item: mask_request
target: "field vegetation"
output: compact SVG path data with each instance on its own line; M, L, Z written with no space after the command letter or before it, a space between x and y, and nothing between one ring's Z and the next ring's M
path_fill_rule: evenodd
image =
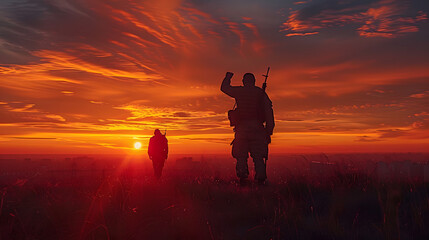
M425 179L426 155L414 155L411 164L402 164L405 170L391 169L395 162L406 160L407 156L367 155L354 156L342 155L328 156L323 154L310 156L300 155L274 157L268 163L269 181L265 187L252 183L245 187L237 186L234 174L234 161L226 157L210 157L178 158L167 162L163 177L160 181L155 180L148 162L125 159L79 158L56 160L29 159L19 160L3 159L0 182L0 239L222 239L429 239L429 186ZM379 161L388 162L387 176L380 167Z

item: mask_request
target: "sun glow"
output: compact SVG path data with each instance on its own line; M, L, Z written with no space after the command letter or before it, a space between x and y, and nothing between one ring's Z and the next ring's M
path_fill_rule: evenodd
M134 148L137 149L141 149L142 145L140 142L135 142L134 144Z

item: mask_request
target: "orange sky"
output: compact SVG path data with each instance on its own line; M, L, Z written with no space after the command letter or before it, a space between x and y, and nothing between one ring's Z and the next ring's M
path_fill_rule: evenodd
M228 153L233 135L225 114L233 105L234 101L220 92L219 88L226 71L234 72L233 84L238 85L244 72L254 72L260 87L267 66L272 66L267 91L273 102L276 122L271 152L278 153L301 152L408 152L429 151L429 47L427 40L429 36L428 19L429 4L425 0L311 1L268 1L246 0L192 1L170 0L153 1L73 0L26 1L22 0L1 0L0 8L0 153L135 153L133 143L141 140L145 152L148 140L155 128L167 129L171 152L196 154L211 153Z

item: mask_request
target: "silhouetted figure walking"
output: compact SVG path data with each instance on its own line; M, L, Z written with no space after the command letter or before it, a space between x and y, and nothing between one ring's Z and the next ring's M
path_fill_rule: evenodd
M270 136L272 135L274 127L274 116L272 107L272 103L265 91L255 85L255 76L251 73L244 74L242 81L244 86L231 86L231 79L234 73L227 72L221 86L221 91L231 97L235 98L237 107L236 110L229 114L231 126L234 126L235 137L232 143L232 156L237 159L236 168L236 172L241 184L245 184L249 174L247 161L249 154L253 159L255 170L255 180L262 184L264 183L267 177L266 172L266 162L263 160L268 158L268 145L271 140Z
M154 130L154 136L150 138L148 149L148 154L153 163L154 172L155 178L160 179L164 165L165 161L168 157L168 142L166 136L162 134L161 133L159 129Z

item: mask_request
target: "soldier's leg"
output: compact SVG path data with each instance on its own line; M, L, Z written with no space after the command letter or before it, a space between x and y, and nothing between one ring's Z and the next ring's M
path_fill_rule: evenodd
M157 164L157 171L156 175L158 179L161 177L163 168L164 166L164 159L159 159L159 162Z
M247 139L239 133L236 133L232 148L232 156L237 159L236 168L236 173L238 178L247 178L249 174L247 161L249 148L248 147Z
M250 154L253 159L256 174L255 175L255 180L262 181L263 181L267 178L266 171L266 166L265 161L264 159L268 152L268 144L266 140L265 133L266 132L255 132L255 133L252 137L249 143L250 147Z
M263 181L266 180L267 177L266 172L266 166L264 160L264 158L253 158L255 170L255 180Z
M152 161L154 173L154 176L157 177L157 165L156 161L158 161L154 158L153 157Z
M154 174L157 179L159 179L161 177L163 164L163 160L158 158L154 158L153 161Z
M241 158L236 158L237 161L236 166L236 173L238 178L247 178L249 174L247 160L247 158L243 158L245 157Z

